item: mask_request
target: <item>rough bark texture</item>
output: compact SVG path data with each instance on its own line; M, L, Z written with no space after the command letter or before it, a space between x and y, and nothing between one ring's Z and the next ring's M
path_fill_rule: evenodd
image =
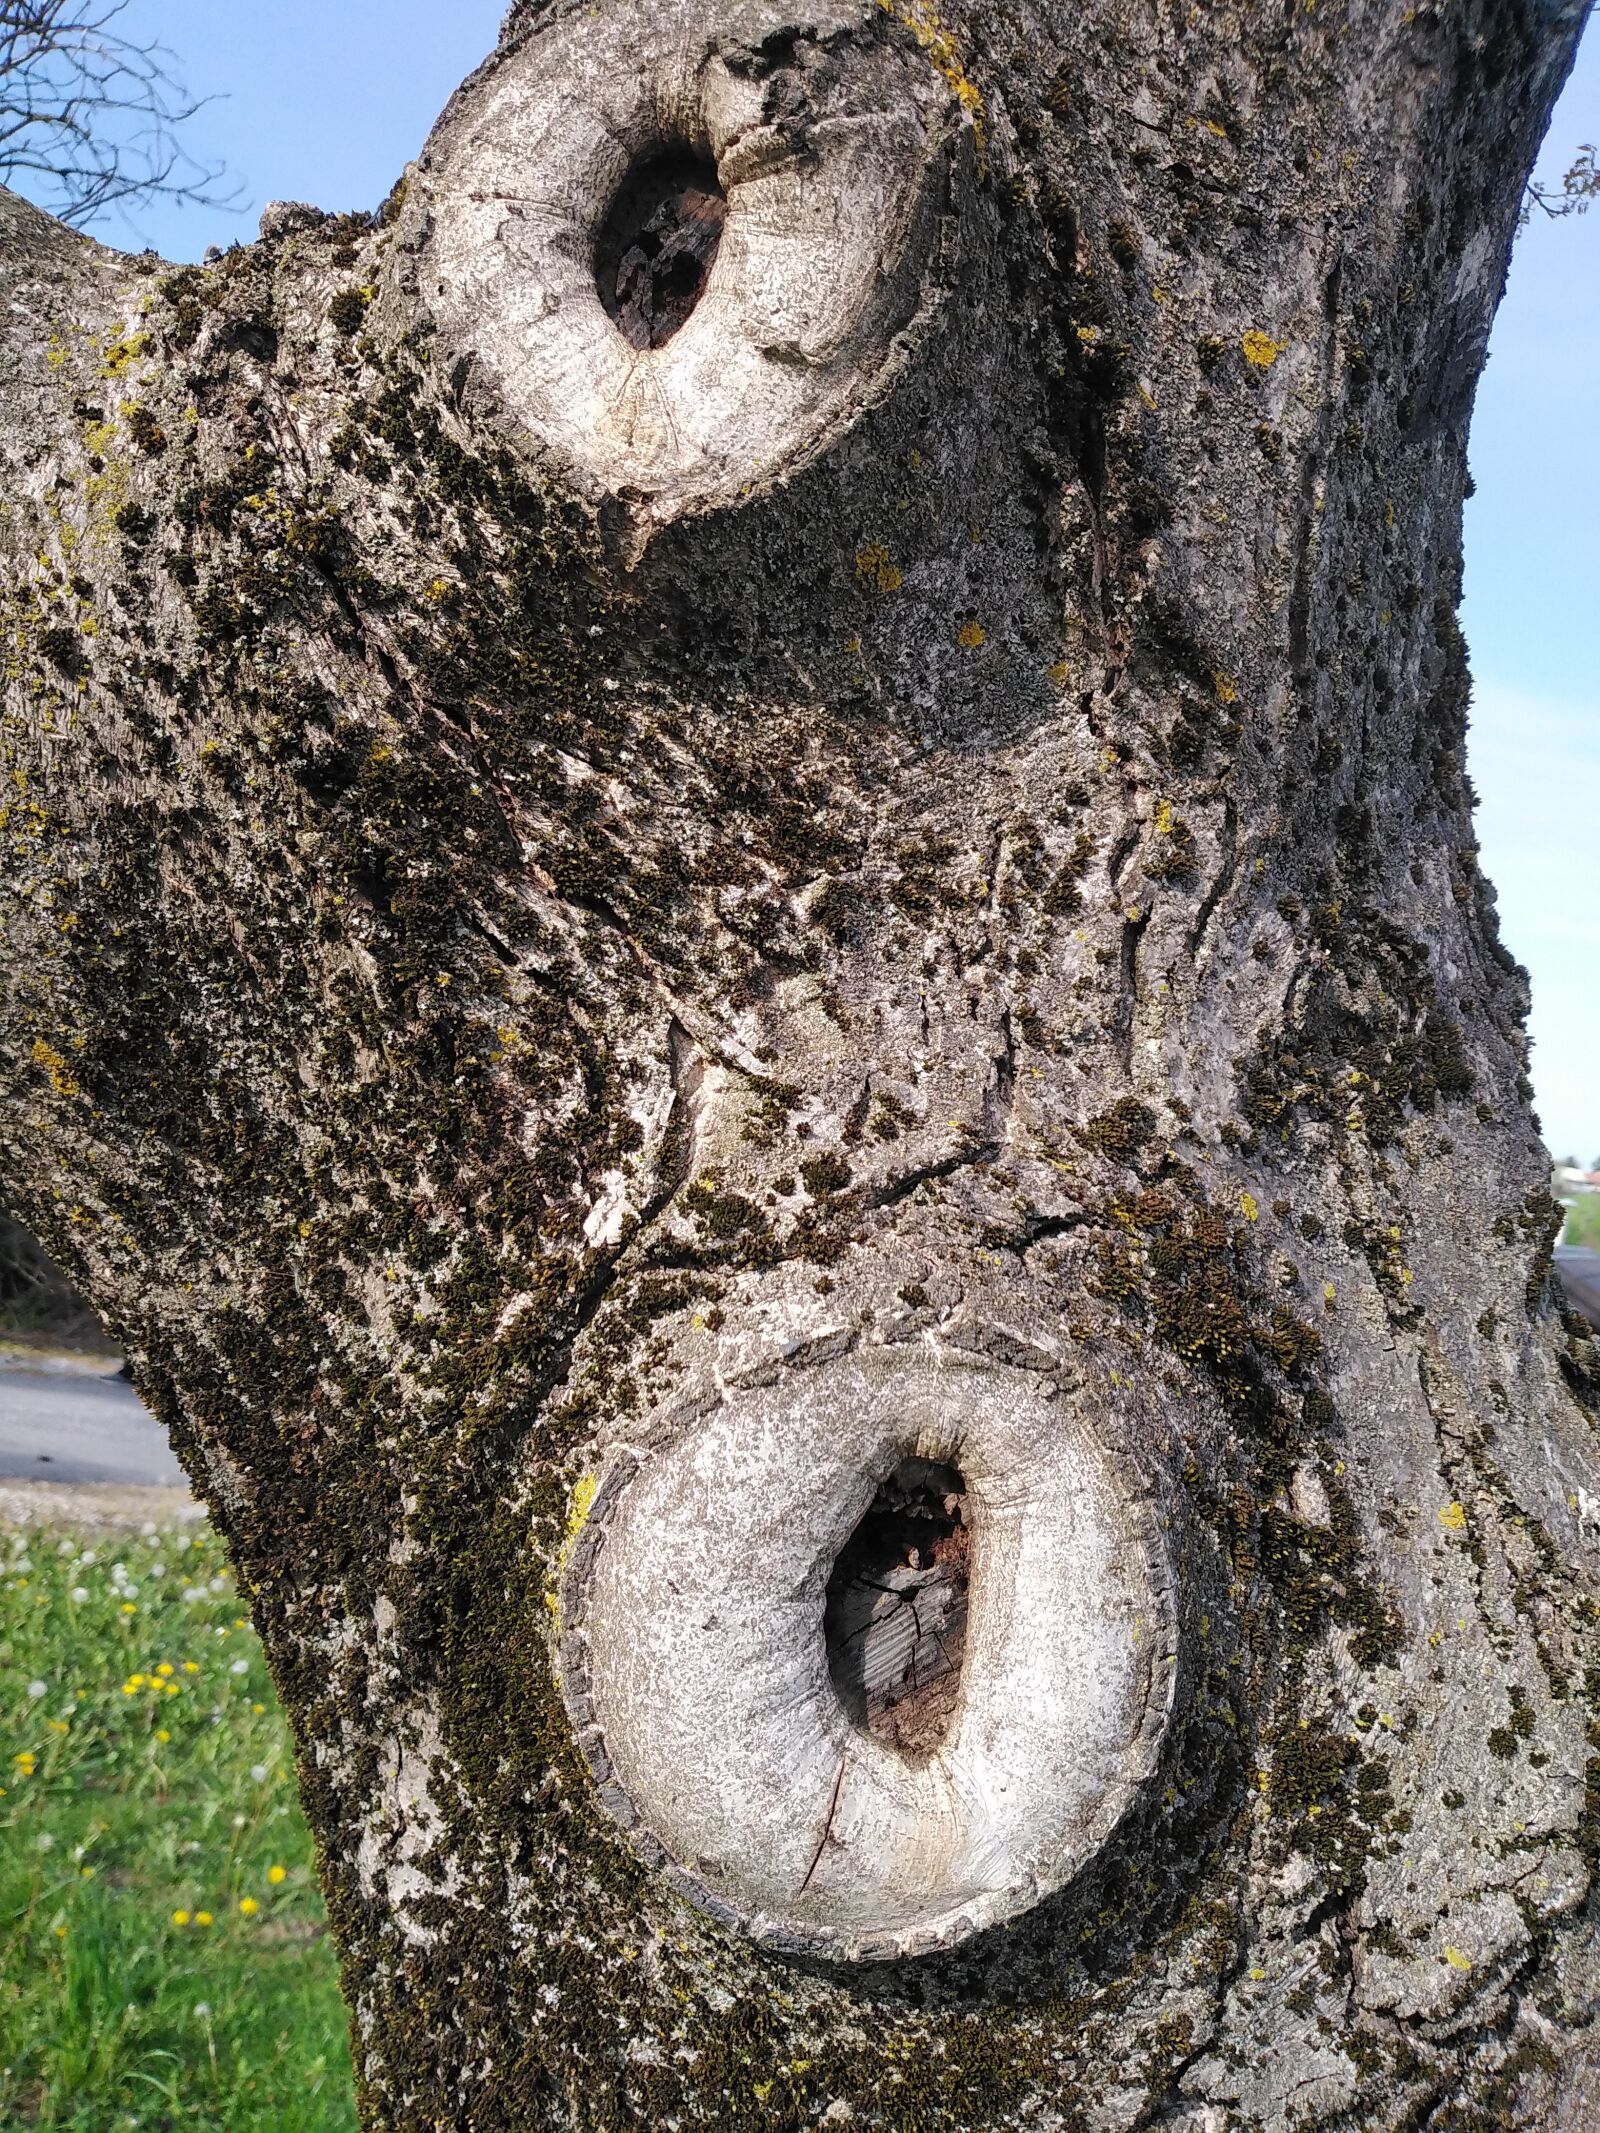
M111 254L3 199L6 891L0 1154L8 1190L120 1339L231 1543L298 1736L372 2127L428 2127L1585 2128L1598 2114L1596 1352L1548 1280L1554 1213L1524 1073L1523 993L1474 858L1457 601L1466 419L1526 170L1579 29L1571 7L991 0L640 9L524 7L380 218L269 210L260 241L199 270ZM1073 1874L1004 1924L907 1961L774 1953L678 1893L684 1862L638 1825L559 1655L627 1478L750 1409L777 1438L827 1374L916 1358L1051 1402L1162 1534L1176 1663L1157 1746ZM582 434L543 405L534 338L570 299L619 166L652 128L717 161L729 219L701 306ZM747 1504L751 1563L804 1504L805 1466L779 1457ZM728 408L701 438L673 415L715 390ZM690 336L718 302L725 365ZM825 1850L827 1799L793 1806Z

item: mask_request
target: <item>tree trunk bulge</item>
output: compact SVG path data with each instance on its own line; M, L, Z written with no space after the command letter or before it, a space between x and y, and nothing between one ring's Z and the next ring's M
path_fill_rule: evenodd
M1554 1214L1525 1078L1524 991L1474 859L1457 600L1466 420L1525 176L1579 19L1533 0L1171 7L1163 0L723 0L519 8L380 217L269 209L260 240L200 269L111 254L5 198L5 1179L120 1339L233 1548L289 1710L346 1975L365 2121L374 2128L1588 2128L1600 2110L1600 1661L1595 1566L1600 1357L1549 1283Z

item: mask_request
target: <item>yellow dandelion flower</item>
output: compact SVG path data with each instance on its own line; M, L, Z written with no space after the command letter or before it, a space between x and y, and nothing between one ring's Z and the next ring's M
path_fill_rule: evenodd
M156 1735L158 1742L165 1744L170 1742L171 1738L170 1730L164 1729L158 1729Z
M132 1616L138 1612L137 1604L133 1602L122 1602L120 1612L125 1616Z
M260 1907L257 1899L251 1896L245 1896L239 1900L239 1910L242 1915L248 1918L256 1915Z
M162 1662L155 1669L156 1674L164 1679L171 1676L174 1672L172 1663Z
M209 1927L214 1923L213 1914L205 1910L197 1910L194 1914L194 1923L199 1927Z
M183 1662L183 1672L187 1674L194 1674L200 1671L198 1663L191 1661Z
M171 1915L172 1925L181 1928L186 1927L190 1922L190 1913L184 1909L176 1909Z
M281 1864L272 1864L267 1871L267 1879L269 1883L275 1886L283 1883L286 1878L286 1870Z

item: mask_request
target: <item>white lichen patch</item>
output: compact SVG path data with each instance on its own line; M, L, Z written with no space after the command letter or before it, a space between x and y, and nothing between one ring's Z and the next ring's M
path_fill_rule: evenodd
M438 1935L416 1917L415 1906L420 1898L453 1896L459 1884L459 1871L450 1863L442 1873L430 1871L424 1862L440 1848L446 1823L430 1791L430 1774L444 1753L438 1714L431 1704L414 1708L407 1716L403 1731L392 1735L384 1752L379 1793L366 1820L354 1863L358 1882L366 1897L381 1902L406 1940L419 1947L429 1946Z

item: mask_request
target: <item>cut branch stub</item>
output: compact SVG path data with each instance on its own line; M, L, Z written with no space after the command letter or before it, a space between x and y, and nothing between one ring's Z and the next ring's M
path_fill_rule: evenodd
M605 1804L642 1852L696 1903L772 1948L859 1961L928 1953L1017 1914L1069 1880L1097 1851L1155 1764L1175 1681L1176 1621L1164 1548L1131 1461L1108 1448L1044 1379L994 1363L887 1352L831 1361L735 1392L658 1449L614 1452L567 1566L562 1597L564 1694ZM894 1519L933 1488L945 1519L930 1518L929 1570L959 1568L964 1589L931 1596L940 1629L965 1608L952 1697L897 1727L872 1721L906 1686L898 1635L854 1681L837 1648L849 1591Z
M964 122L946 84L876 5L818 0L802 16L759 0L707 10L683 0L647 9L613 3L548 23L483 68L451 102L412 178L402 215L393 316L413 328L419 305L435 326L446 364L519 444L583 494L622 497L655 521L726 500L804 459L853 422L896 370L909 324L937 299L925 285L941 208L949 193L949 147Z

